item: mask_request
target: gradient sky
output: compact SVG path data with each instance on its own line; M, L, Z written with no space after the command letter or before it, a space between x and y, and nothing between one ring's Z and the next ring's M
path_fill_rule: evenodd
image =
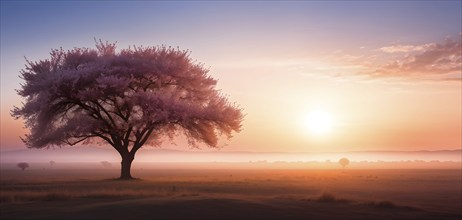
M372 150L432 150L461 148L462 119L461 50L462 5L460 1L402 1L380 2L376 1L322 2L147 2L75 1L69 2L1 1L1 150L25 148L18 137L26 132L22 127L22 122L13 120L8 113L14 105L19 105L21 100L15 92L21 82L18 76L25 63L24 56L33 61L48 58L51 48L94 47L94 38L117 42L120 49L132 45L169 45L191 50L193 58L209 67L211 75L220 81L217 87L243 108L246 115L242 131L230 141L223 141L223 150L238 151L326 152ZM331 131L322 135L313 135L306 127L305 118L313 111L326 112L332 116L333 126ZM187 149L181 140L176 148Z

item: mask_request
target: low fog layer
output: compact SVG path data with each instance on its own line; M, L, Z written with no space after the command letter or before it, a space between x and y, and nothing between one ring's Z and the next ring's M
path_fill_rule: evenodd
M141 163L187 163L228 162L233 163L246 162L306 162L311 161L324 162L328 161L337 162L340 158L345 157L354 162L368 161L371 162L382 161L386 162L395 161L448 161L461 162L461 150L425 151L374 151L352 152L326 153L318 153L300 152L296 153L278 152L243 152L221 151L183 151L164 149L141 149L135 160ZM29 149L9 151L3 151L0 155L1 163L15 163L24 161L31 162L47 163L52 160L58 162L95 162L108 161L120 163L120 156L112 149L107 148L85 147L72 147L74 148L40 149Z

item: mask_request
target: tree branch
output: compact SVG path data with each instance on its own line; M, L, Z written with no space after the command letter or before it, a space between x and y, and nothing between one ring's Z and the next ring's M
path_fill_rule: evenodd
M92 135L88 136L87 136L80 139L76 141L72 142L69 140L65 140L64 142L72 146L81 142L91 137L96 137Z
M99 133L94 131L94 132L91 133L94 134L94 135L101 138L107 142L115 149L119 152L120 155L124 155L129 152L128 151L124 151L121 146L121 145L114 142L115 141L110 141L112 140L110 139L114 137L112 134L111 137L111 138L104 136L103 134Z
M79 106L91 114L89 115L94 118L102 121L110 128L114 128L101 114L98 110L84 103L79 100L75 100L74 102ZM92 103L94 103L93 101Z
M107 137L100 133L93 131L92 134L94 134L96 136L101 138L107 142L112 146L114 146L114 144L111 140L111 139Z
M132 154L134 156L137 151L138 150L144 145L149 138L152 133L154 130L154 126L152 127L146 131L140 136L139 137L135 142L133 147L129 154Z
M117 127L115 123L115 122L112 117L109 113L99 102L95 101L90 101L93 103L98 106L98 108L104 112L107 116L111 122L114 128L116 128Z
M133 126L130 126L126 133L125 132L124 142L123 140L124 144L124 148L127 148L128 149L129 142L129 138L133 128Z

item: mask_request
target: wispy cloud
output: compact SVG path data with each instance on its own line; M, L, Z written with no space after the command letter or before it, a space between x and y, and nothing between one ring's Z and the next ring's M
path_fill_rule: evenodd
M438 43L434 42L420 45L400 45L400 44L381 47L377 49L366 51L361 55L354 55L336 52L328 58L338 70L342 66L354 66L358 67L355 72L350 71L334 75L344 77L352 74L358 76L362 76L374 78L392 78L432 80L462 80L462 52L461 35L456 41L450 38Z
M445 80L462 80L462 60L461 56L462 50L460 37L457 41L449 39L446 40L442 43L434 43L416 46L387 47L387 54L391 51L400 51L415 52L413 53L408 53L400 57L395 58L388 61L375 70L372 75L375 76L406 77Z
M435 44L431 43L430 44L418 45L400 45L400 44L383 47L379 48L380 51L387 53L407 53L411 52L424 51L433 46L435 46Z

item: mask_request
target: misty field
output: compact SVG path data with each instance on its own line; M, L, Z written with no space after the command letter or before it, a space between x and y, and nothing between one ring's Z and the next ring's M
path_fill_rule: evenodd
M136 169L132 173L141 180L123 181L110 179L118 176L119 169L48 169L33 169L22 171L18 169L1 169L1 190L0 199L1 219L460 219L462 215L461 170L348 170L266 170L164 169Z

